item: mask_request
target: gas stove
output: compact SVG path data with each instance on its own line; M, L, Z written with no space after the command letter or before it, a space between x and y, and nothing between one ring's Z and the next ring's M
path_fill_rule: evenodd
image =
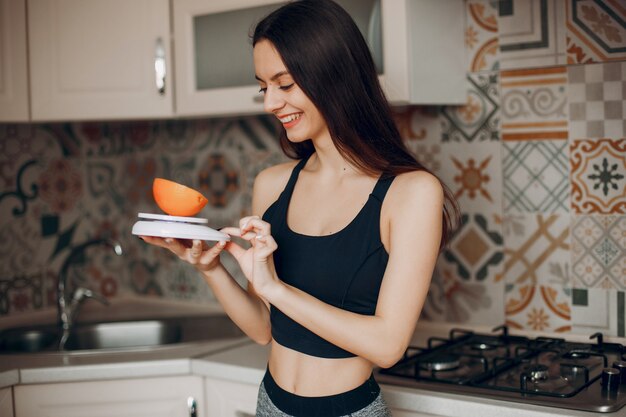
M409 347L401 360L391 368L377 370L376 377L380 383L469 395L547 406L604 413L617 411L626 405L626 345L604 342L601 333L592 334L593 343L568 342L564 339L543 337L532 338L510 335L507 326L499 326L493 330L494 334L483 334L461 329L451 329L448 338L433 337L428 340L427 347Z

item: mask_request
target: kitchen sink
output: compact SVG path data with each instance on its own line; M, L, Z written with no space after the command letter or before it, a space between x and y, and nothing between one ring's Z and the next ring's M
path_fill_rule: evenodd
M213 315L212 316L190 317L171 319L124 321L78 324L74 327L66 344L66 351L75 351L150 347L237 337L243 336L243 332L225 315ZM13 328L0 331L0 354L50 352L56 351L60 334L58 327L53 325Z

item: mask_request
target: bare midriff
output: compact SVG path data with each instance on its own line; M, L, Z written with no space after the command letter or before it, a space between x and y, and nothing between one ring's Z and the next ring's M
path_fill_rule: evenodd
M373 367L372 363L361 357L354 357L337 359L321 358L301 353L281 345L273 340L271 344L271 349L269 359L269 369L272 376L278 386L289 392L300 396L311 397L334 395L351 390L361 385L370 377Z

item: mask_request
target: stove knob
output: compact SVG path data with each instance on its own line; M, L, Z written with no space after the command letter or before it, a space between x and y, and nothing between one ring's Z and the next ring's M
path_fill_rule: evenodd
M626 384L626 361L617 361L613 363L613 368L618 369L620 372L620 384Z
M605 390L615 390L619 387L620 381L620 370L613 368L604 368L602 371L602 378L601 376L602 384L602 388Z

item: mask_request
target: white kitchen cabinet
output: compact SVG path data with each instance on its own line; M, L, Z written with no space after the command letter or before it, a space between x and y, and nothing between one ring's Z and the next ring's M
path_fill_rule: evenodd
M256 404L259 385L255 385L235 382L210 378L205 378L205 391L206 417L254 417L256 410Z
M369 44L379 71L380 80L390 101L395 104L460 104L466 101L463 23L463 0L337 0L354 18ZM175 48L177 114L183 116L263 113L262 97L255 81L251 47L248 35L256 22L280 4L275 0L234 0L219 2L211 2L204 0L175 0L173 4L173 17Z
M0 0L0 122L19 122L28 121L29 117L27 53L26 8L26 0Z
M146 417L189 417L194 415L189 408L189 399L195 400L197 410L201 410L203 400L202 378L197 376L179 376L174 377L148 378L44 384L24 385L15 386L15 417L117 417L121 416ZM196 416L203 417L202 411L197 411Z
M169 0L28 0L28 22L32 121L66 120L117 119L167 117L173 115L173 100L169 10Z
M14 413L13 401L12 388L2 388L0 391L0 416L13 417Z

